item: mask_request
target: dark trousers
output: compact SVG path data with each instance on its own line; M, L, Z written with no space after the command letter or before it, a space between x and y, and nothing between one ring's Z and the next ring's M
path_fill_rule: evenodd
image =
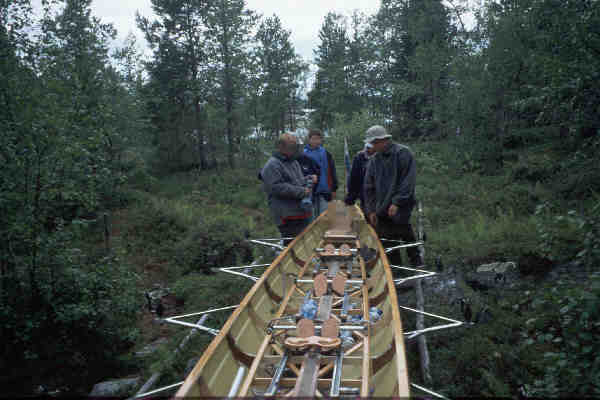
M304 219L290 220L284 224L277 226L283 238L287 238L288 237L293 239L286 239L283 241L283 245L286 246L299 234L308 226L310 222L309 217Z
M401 224L395 222L389 218L385 217L378 217L376 231L379 237L382 238L394 240L401 240L407 243L416 242L416 238L414 232L410 223ZM409 261L412 266L417 266L423 264L417 247L408 247L406 250ZM388 254L388 258L391 265L402 265L401 249L397 249Z

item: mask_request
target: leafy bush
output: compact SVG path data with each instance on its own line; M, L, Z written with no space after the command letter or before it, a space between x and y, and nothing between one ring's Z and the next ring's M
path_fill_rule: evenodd
M4 347L2 360L11 360L10 373L2 377L2 382L17 393L27 393L31 387L18 387L25 382L46 381L50 379L59 384L73 384L64 380L75 375L81 377L80 385L103 375L106 368L114 368L119 365L118 355L136 339L135 316L141 305L136 292L137 276L116 255L108 255L77 239L90 230L86 223L75 221L69 228L59 225L54 233L38 236L36 248L36 258L20 257L10 270L5 270L2 277L3 300L0 304L0 314L3 320L2 333Z
M239 215L232 212L231 207L213 207L211 215L206 215L197 220L189 229L185 237L173 247L173 257L178 266L186 273L194 271L210 272L211 268L215 268L240 265L252 261L252 251L247 244L243 225L241 225Z
M576 288L564 293L558 291L556 287L548 291L545 297L537 302L547 308L551 308L554 318L545 324L537 322L533 318L524 346L530 346L543 353L543 359L535 361L543 373L524 387L527 395L541 397L587 396L600 394L600 356L597 351L600 344L600 280L596 277L587 288Z
M583 214L573 210L568 211L566 215L561 214L547 202L539 205L536 210L537 228L540 239L539 248L541 252L549 258L554 260L575 259L581 264L592 266L600 262L600 218L597 214L600 210L600 202L591 208L589 213Z

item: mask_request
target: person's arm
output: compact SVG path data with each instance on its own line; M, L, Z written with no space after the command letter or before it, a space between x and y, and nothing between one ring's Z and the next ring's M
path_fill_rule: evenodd
M360 195L362 189L360 173L360 153L354 157L350 171L350 175L348 179L347 186L348 192L345 199L345 203L348 205L354 204L356 200Z
M311 158L303 154L298 157L297 160L302 168L302 172L305 177L310 176L312 177L313 188L315 188L318 183L319 173L320 175L320 169L318 164Z
M294 199L301 199L306 196L306 189L304 186L296 185L286 181L283 176L281 168L275 163L268 164L263 170L262 175L263 181L267 189L268 193L276 197Z
M374 161L370 159L367 164L364 182L365 200L365 205L364 205L367 215L374 214L376 210L376 192L375 179L376 181Z
M310 164L310 170L312 175L316 176L316 180L313 181L313 188L317 188L318 182L320 178L320 167L318 163L314 160L311 158L307 156L305 156L309 162Z
M399 207L401 207L409 203L414 194L416 179L416 164L414 158L408 149L398 153L398 158L397 160L399 172L398 177L391 200L391 203Z
M330 188L332 195L332 199L335 199L335 195L338 188L338 183L336 170L335 165L333 158L330 153L326 151L330 177L331 175L331 183Z

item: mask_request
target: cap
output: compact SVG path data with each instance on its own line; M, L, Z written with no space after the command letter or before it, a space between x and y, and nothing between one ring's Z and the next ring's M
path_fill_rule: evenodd
M379 139L391 138L392 136L391 134L387 133L386 129L382 126L378 125L374 125L367 130L366 133L365 143L369 143L369 144L373 141Z

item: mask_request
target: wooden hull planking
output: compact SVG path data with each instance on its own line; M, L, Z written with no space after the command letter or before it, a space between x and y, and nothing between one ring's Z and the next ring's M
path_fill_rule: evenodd
M323 248L324 236L332 224L329 210L310 224L272 263L243 299L205 351L177 393L176 397L222 397L230 395L238 397L260 395L270 384L274 370L280 362L285 349L273 340L278 331L267 333L268 321L287 315L298 313L304 299L303 291L312 290L309 284L295 283L289 274L301 279L312 279L312 266L310 262L315 256L315 248ZM377 250L378 256L374 266L368 272L363 260L359 257L364 284L352 291L351 297L361 302L359 313L368 318L370 306L375 306L383 311L382 318L373 324L367 324L369 332L355 333L356 345L346 350L341 373L341 387L355 388L361 396L390 397L406 397L410 396L402 325L392 273L382 245L372 227L366 223L357 207L344 207L352 220L352 227L357 235L360 245ZM318 362L318 377L315 382L317 394L329 395L328 388L332 385L331 372L334 368L335 356L321 356ZM281 377L277 388L293 390L303 367L303 357L291 355L287 363L294 376ZM232 383L240 371L244 375L236 393L230 393ZM333 296L333 303L339 306L342 298ZM336 201L336 207L342 207L343 203ZM339 314L339 310L334 307L333 314Z

